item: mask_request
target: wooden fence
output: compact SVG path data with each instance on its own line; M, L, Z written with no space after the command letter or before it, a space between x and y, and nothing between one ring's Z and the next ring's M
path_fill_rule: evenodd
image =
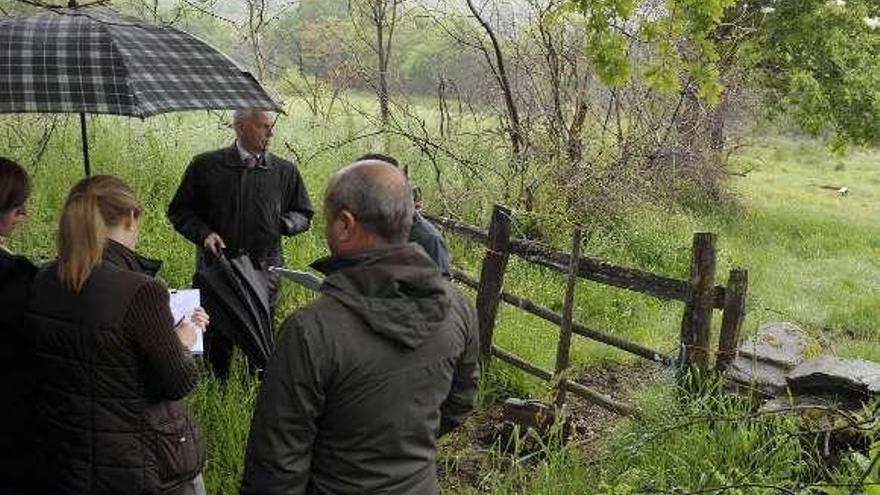
M632 405L619 401L566 378L571 335L576 335L606 344L648 360L666 365L692 366L701 370L709 369L712 318L715 308L722 311L721 333L716 356L716 369L724 369L733 357L745 314L745 302L748 284L746 270L731 269L726 286L715 285L716 260L715 235L710 233L696 233L693 239L690 278L684 281L628 267L618 266L599 260L580 255L581 231L578 227L573 231L571 253L558 252L535 241L511 238L512 211L501 205L495 205L488 230L443 217L424 215L431 222L448 231L483 244L487 247L478 280L459 270L454 270L453 276L458 282L477 290L476 301L480 333L481 355L484 361L493 356L539 378L558 382L555 402L559 407L564 403L566 391L573 393L619 414L631 414L635 412ZM677 356L669 356L640 344L628 341L603 330L594 329L574 321L572 315L578 278L649 295L660 299L682 301L684 305L680 334L680 348ZM560 326L555 370L551 372L493 344L494 326L499 305L502 301ZM567 275L567 282L561 315L523 297L504 292L503 283L508 261L511 253L528 262Z

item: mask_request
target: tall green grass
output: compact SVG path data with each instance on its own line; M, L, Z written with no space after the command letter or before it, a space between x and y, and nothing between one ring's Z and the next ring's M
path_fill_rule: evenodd
M217 381L206 372L202 381L189 400L201 430L205 435L207 446L206 466L203 472L208 494L233 494L238 492L240 478L243 470L246 444L258 388L257 381L247 374L241 359L236 359L229 380L224 383Z

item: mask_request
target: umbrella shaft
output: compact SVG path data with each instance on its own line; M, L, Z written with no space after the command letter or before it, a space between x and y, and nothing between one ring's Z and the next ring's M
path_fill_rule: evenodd
M86 118L85 113L80 113L81 133L82 146L83 152L85 175L90 177L90 163L88 145L87 129Z

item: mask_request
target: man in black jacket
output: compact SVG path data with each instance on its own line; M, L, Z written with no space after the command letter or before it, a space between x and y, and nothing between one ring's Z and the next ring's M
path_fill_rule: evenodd
M435 262L444 277L451 278L452 270L448 248L445 241L436 227L424 218L420 212L421 207L417 187L411 186L415 207L413 219L408 241L420 245ZM376 153L370 153L360 156L356 161L371 160L376 160L388 163L400 169L400 165L397 159L388 155ZM406 177L406 168L404 172Z
M479 381L477 314L465 296L441 275L435 263L417 245L405 243L413 216L413 202L405 177L391 165L380 161L359 161L333 176L325 197L326 238L332 255L312 265L327 275L321 287L322 297L288 317L267 370L256 406L248 446L241 495L358 494L417 495L436 494L439 490L436 474L436 439L456 427L473 408Z
M313 211L304 182L293 162L267 153L275 122L272 113L256 110L238 110L232 119L237 141L232 146L196 156L189 165L178 189L168 208L168 217L176 230L197 246L197 272L223 248L232 255L244 253L265 270L270 266L283 266L281 236L293 236L309 229ZM228 374L233 345L219 330L206 334L207 354L216 375L224 379ZM279 280L277 274L266 271L272 308L277 301Z

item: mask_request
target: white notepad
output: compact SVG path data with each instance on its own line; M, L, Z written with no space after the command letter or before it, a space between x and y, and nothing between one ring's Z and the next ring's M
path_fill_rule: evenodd
M175 322L175 326L185 319L190 318L195 310L201 305L200 300L200 291L197 289L185 289L175 290L173 289L169 291L170 295L170 308ZM195 355L200 355L204 353L203 336L203 332L197 332L196 341L190 349L191 353Z

